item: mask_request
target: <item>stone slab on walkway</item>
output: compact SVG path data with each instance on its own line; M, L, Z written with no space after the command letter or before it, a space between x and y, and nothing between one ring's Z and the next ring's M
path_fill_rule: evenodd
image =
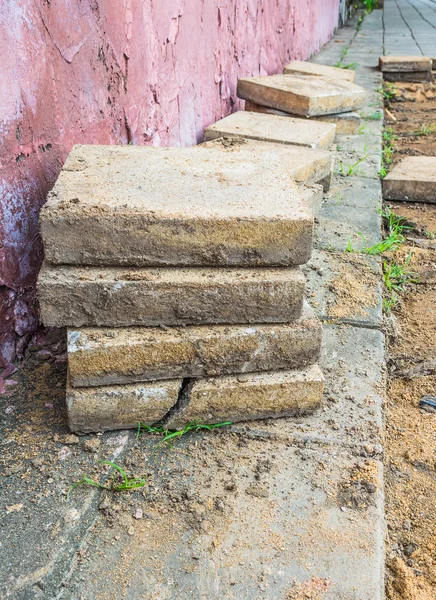
M388 200L436 203L436 157L430 156L411 156L403 159L390 171L383 181L383 197Z
M323 76L334 80L339 79L343 79L347 81L354 82L355 76L355 72L351 69L345 69L303 61L293 60L284 67L283 74L299 74L313 76Z
M152 266L166 265L171 266L246 266L303 264L311 255L313 218L294 183L290 179L283 153L264 145L246 148L244 144L216 141L190 148L155 148L115 146L77 146L72 150L41 214L41 229L47 262L58 264Z
M322 121L336 125L336 136L342 134L357 134L361 124L361 118L359 114L355 112L347 112L335 114L310 117L310 122L318 121ZM247 100L245 103L245 110L248 111L280 116L295 119L300 119L307 123L308 117L292 114L251 102Z
M303 303L305 280L300 269L277 268L267 269L171 269L83 268L66 266L54 267L45 264L39 274L38 291L42 322L49 327L93 327L170 326L212 324L267 323L288 322L300 317Z
M87 539L92 550L87 561L82 561L65 587L65 594L75 598L123 597L129 600L136 598L191 598L213 600L293 599L308 598L327 600L382 600L384 551L383 540L383 498L382 465L378 460L360 458L345 450L336 448L316 449L294 446L275 440L248 439L223 432L220 436L182 439L175 450L166 450L155 469L154 486L161 491L159 495L149 492L150 502L137 499L129 511L133 515L135 504L143 506L148 517L137 521L130 515L115 521L113 528L98 526ZM135 465L141 465L140 452L144 453L144 440L135 454Z
M145 425L151 425L162 420L176 403L182 386L182 379L130 385L109 386L86 388L73 388L67 384L66 398L69 428L75 433L101 432L106 430L129 429L136 429L139 421Z
M322 325L306 302L301 318L289 324L240 326L209 326L161 329L151 328L124 328L68 330L68 361L70 385L74 387L107 385L176 378L205 377L251 372L299 369L318 361L321 346Z
M295 145L321 150L330 148L335 137L336 129L334 124L310 120L305 122L299 119L286 118L282 116L268 115L257 112L250 112L246 110L236 112L207 127L204 134L206 142L221 137L231 137L252 139L261 141Z
M312 116L353 111L361 106L365 99L365 91L351 82L340 80L335 82L323 77L312 77L301 75L273 75L238 79L238 97L252 102L287 112L304 116Z
M403 73L426 72L430 72L432 69L432 59L424 56L381 56L379 59L379 68L384 73L390 72L391 73Z

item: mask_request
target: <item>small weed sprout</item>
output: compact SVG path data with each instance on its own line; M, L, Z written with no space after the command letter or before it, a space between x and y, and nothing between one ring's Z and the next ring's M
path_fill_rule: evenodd
M119 492L132 490L146 486L146 480L141 478L129 478L124 470L118 465L110 461L99 461L100 463L108 465L115 469L116 471L110 480L109 484L105 485L95 481L86 476L82 476L81 480L70 486L67 492L66 501L68 502L72 490L80 486L90 486L115 492ZM115 477L118 471L122 478L122 482L118 483L115 482Z
M155 446L158 447L165 443L171 444L172 441L180 438L184 435L190 432L197 432L201 430L210 431L214 429L231 425L233 422L228 421L212 424L203 424L196 422L188 423L183 429L177 430L170 430L160 426L147 426L138 421L137 438L144 432L151 433L161 433L164 438Z
M345 177L348 176L352 176L355 171L360 172L358 168L361 163L365 161L368 156L369 155L365 155L365 156L359 159L359 160L352 164L345 164L340 161L339 166L339 171L341 175Z
M417 283L418 281L417 274L409 269L409 265L413 251L410 251L402 265L394 261L383 260L383 278L386 294L386 296L383 300L383 309L388 313L397 305L400 299L400 295L404 290L405 286L409 283Z
M382 112L378 111L364 117L365 120L368 121L377 121L382 120L383 116Z

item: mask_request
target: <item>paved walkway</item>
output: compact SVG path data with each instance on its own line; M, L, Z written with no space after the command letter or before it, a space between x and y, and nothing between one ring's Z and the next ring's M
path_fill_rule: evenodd
M383 41L385 55L423 55L432 58L436 58L436 0L385 0L384 4L383 27L384 34Z

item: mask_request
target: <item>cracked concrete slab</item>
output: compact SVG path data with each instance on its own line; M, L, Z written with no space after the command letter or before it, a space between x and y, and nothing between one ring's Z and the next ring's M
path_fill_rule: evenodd
M213 424L227 421L236 422L267 418L310 414L320 406L324 387L324 378L319 366L315 364L303 369L287 371L272 371L261 373L252 373L212 378L200 379L193 381L186 393L183 405L178 406L165 421L165 427L172 429L182 429L190 422Z
M182 386L182 379L170 380L124 385L115 385L80 388L73 388L67 382L66 398L69 428L75 433L79 434L121 429L136 429L139 421L145 425L150 426L163 420L168 413L177 403Z
M251 372L298 369L314 363L318 360L321 344L322 326L309 305L305 302L301 317L294 322L276 325L238 325L208 326L160 329L162 328L88 328L68 331L68 361L70 385L74 387L98 386L175 378L208 377Z

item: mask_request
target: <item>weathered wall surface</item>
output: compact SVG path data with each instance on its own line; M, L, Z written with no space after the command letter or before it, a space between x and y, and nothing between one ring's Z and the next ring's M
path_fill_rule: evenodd
M280 72L284 62L291 58L306 58L328 40L338 21L340 0L23 0L3 0L0 6L0 277L0 367L9 365L21 350L37 323L37 309L34 292L35 279L42 259L42 250L38 234L38 212L73 143L191 145L201 140L204 127L232 111L237 105L235 90L238 76Z

